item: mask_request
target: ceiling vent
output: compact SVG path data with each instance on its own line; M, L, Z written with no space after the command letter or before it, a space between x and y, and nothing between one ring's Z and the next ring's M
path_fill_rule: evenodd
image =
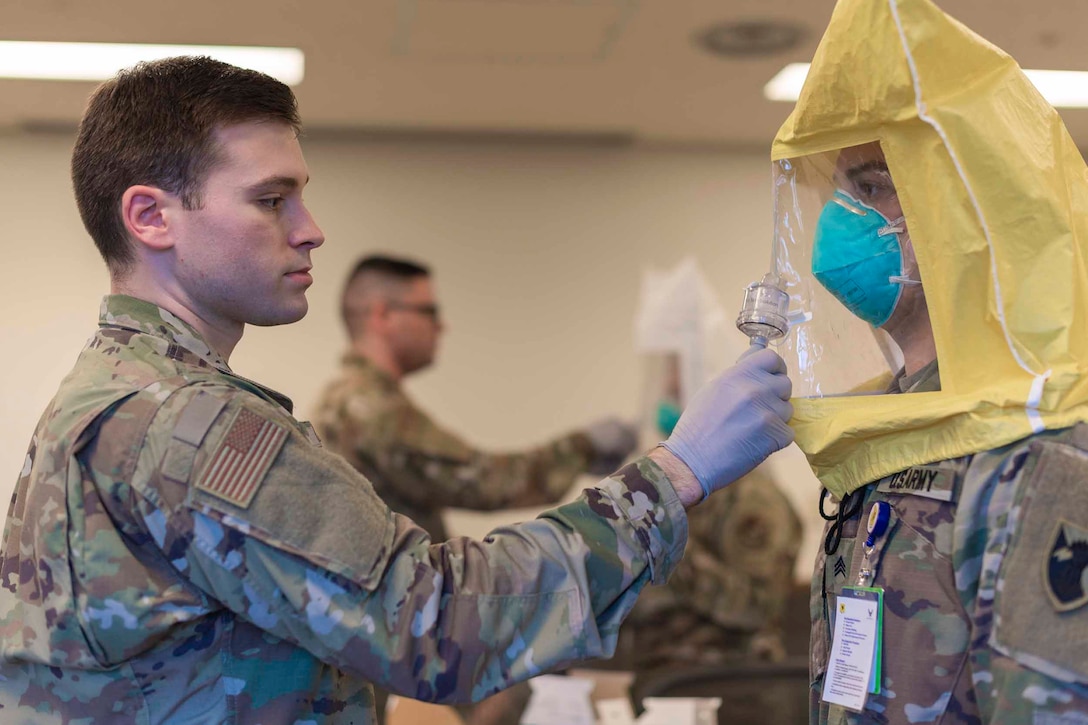
M714 55L730 58L751 58L775 55L794 48L805 38L806 31L803 26L785 21L771 20L748 20L742 21L719 23L702 30L695 35L695 42L700 48Z

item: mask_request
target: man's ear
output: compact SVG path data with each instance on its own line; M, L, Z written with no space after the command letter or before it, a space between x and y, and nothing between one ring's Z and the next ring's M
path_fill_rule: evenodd
M389 310L389 306L387 301L379 296L370 301L366 308L366 325L368 330L384 330L387 321Z
M393 306L393 301L379 295L371 299L367 304L364 325L368 335L372 338L386 338L391 332L395 326L392 314Z
M178 202L173 195L157 187L144 185L134 185L125 190L122 196L121 205L122 218L129 235L137 242L155 251L163 251L172 247L174 242L169 225L172 207L177 206Z

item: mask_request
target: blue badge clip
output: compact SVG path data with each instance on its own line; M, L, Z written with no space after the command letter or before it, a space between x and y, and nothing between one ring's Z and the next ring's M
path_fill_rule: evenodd
M891 516L891 507L887 502L877 501L870 509L867 527L868 536L865 542L865 547L873 547L878 539L887 531Z

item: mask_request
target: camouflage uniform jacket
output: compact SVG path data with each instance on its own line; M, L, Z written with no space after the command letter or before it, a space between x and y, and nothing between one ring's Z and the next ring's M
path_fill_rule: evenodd
M478 699L525 678L581 658L611 655L620 623L645 583L664 581L683 552L687 533L686 514L664 474L646 458L633 463L575 501L525 524L494 532L482 542L463 540L434 545L423 530L388 509L360 473L321 448L309 428L290 416L290 400L234 375L190 327L164 310L131 297L107 296L99 328L41 419L19 478L5 527L0 574L0 721L6 723L373 723L372 681L415 698L444 702Z
M435 542L448 538L441 511L450 506L478 510L550 504L559 500L573 485L577 476L585 471L593 450L587 437L579 433L570 434L540 448L521 454L490 454L477 450L436 423L410 400L396 380L359 355L345 356L340 375L325 388L313 419L325 447L340 454L371 481L376 491L394 511L406 515L429 532Z
M995 450L909 469L887 477L851 494L862 502L856 515L842 522L840 542L829 556L822 549L817 559L811 606L812 723L939 723L943 725L1080 725L1088 722L1088 522L1088 425L1042 433ZM870 694L861 714L820 702L832 635L828 611L843 587L855 585L865 557L866 525L871 505L885 500L893 511L889 531L877 540L868 561L875 566L874 586L884 588L883 668L881 694Z
M677 665L714 665L750 659L778 660L786 655L780 623L792 588L794 567L801 541L801 523L793 507L765 469L759 468L689 512L689 537L686 554L667 585L644 592L628 620L623 624L617 659L624 658L632 669L643 670Z

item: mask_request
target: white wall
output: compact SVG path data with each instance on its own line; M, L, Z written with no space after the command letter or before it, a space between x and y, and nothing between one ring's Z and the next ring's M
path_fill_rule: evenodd
M480 445L495 448L529 445L603 414L636 415L642 383L631 328L643 268L670 265L693 254L730 313L740 305L743 286L765 273L769 258L771 207L767 153L539 145L350 141L316 137L303 142L313 179L305 195L328 240L316 253L310 316L294 326L248 330L230 362L235 370L293 396L299 417L305 417L344 347L335 303L345 271L360 254L379 250L415 256L432 264L448 329L436 368L413 379L409 386L419 402L441 421ZM99 298L108 288L107 275L76 214L67 172L71 138L60 135L0 136L0 199L4 200L0 229L8 262L0 296L6 314L0 324L5 371L0 388L0 500L7 500L38 416L95 326ZM805 545L798 567L799 578L808 577L821 525L814 509L819 486L796 447L773 457L771 463L806 523ZM494 525L531 514L525 511L495 515L459 514L450 517L454 531L478 536Z

